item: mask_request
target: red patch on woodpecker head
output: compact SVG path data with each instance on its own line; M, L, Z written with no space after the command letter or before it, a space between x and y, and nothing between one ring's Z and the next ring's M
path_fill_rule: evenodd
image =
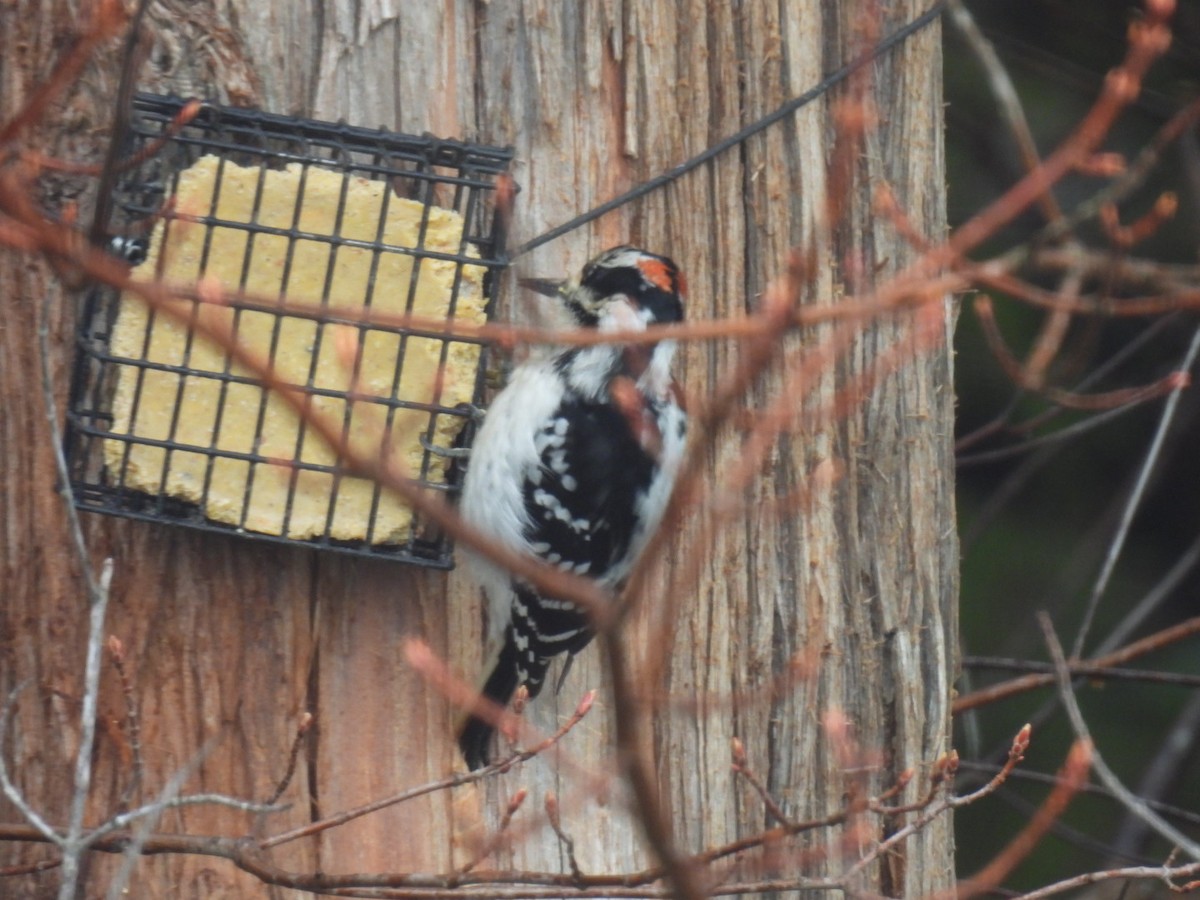
M638 261L637 266L644 278L651 284L665 292L673 294L676 290L676 281L673 270L662 259L645 257Z

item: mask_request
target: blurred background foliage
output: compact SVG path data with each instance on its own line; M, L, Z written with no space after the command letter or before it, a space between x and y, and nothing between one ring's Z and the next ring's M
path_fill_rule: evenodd
M1070 651L1165 405L1161 398L1111 416L1062 409L1030 430L1023 425L1055 407L1044 398L1017 391L988 349L967 294L957 333L960 534L963 540L962 631L964 655L1047 661L1049 657L1034 614L1046 609L1065 648ZM1125 54L1127 27L1140 5L1122 0L975 0L966 5L1006 66L1043 157L1070 133L1099 92L1104 76ZM1200 614L1200 568L1191 563L1200 535L1200 390L1184 392L1111 580L1103 593L1081 655L1093 655L1125 615L1175 570L1185 571L1153 611L1123 643ZM1155 799L1190 812L1169 820L1200 840L1200 687L1132 681L1080 681L1079 698L1100 752L1130 788L1138 790L1150 776L1161 780ZM957 225L1013 184L1025 169L978 60L948 18L944 22L950 224ZM1200 317L1177 312L1166 317L1074 321L1051 371L1050 383L1067 390L1120 356L1119 364L1083 393L1144 385L1179 368ZM1007 881L1010 888L1029 889L1081 872L1117 866L1161 864L1171 849L1163 841L1132 832L1126 811L1106 796L1078 797L1052 837ZM958 716L955 744L964 760L960 789L986 778L1024 721L1038 721L1025 769L1052 775L1064 758L1073 734L1049 687ZM1169 118L1200 92L1200 1L1179 0L1171 50L1153 69L1143 91L1101 148L1132 159ZM1166 152L1148 183L1119 207L1123 223L1143 215L1164 190L1178 195L1179 211L1149 240L1131 249L1131 256L1193 266L1200 262L1200 140L1194 130ZM958 812L959 874L975 871L1016 833L1049 790L1046 784L1014 777L998 796ZM1011 349L1024 359L1046 314L995 294L996 319ZM1200 675L1200 639L1195 637L1132 663L1137 668ZM973 255L982 260L1030 239L1045 222L1035 209ZM1069 210L1106 184L1103 179L1075 175L1054 190L1061 207ZM969 658L958 687L960 695L1021 673L971 665ZM1097 419L1073 437L1026 447L1026 441ZM1109 246L1093 219L1076 234L1095 249ZM976 430L1000 420L1005 427L979 440ZM1141 881L1132 894L1166 890ZM1036 284L1053 290L1055 277L1031 277Z

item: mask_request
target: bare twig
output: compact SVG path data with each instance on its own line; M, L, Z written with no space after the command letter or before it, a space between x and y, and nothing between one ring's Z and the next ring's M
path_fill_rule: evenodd
M1086 605L1082 622L1073 641L1071 654L1072 658L1078 658L1083 650L1093 618L1123 549L1135 514L1139 508L1178 408L1181 389L1177 389L1170 394L1164 404L1154 436L1148 448L1140 470L1124 507L1118 527L1109 546L1102 569L1096 580ZM1200 354L1200 328L1196 328L1181 364L1181 371L1189 372Z
M21 682L9 692L0 711L0 786L5 796L21 814L23 818L45 838L61 847L62 842L58 834L27 801L10 777L2 750L5 742L10 717L18 696L30 684L28 679Z
M1030 854L1050 828L1061 816L1069 803L1086 782L1092 756L1091 741L1081 737L1073 744L1054 788L1029 822L984 868L958 885L956 895L961 900L987 891L1000 884L1016 865Z
M485 767L469 772L458 773L343 812L260 841L257 846L264 850L341 825L352 820L390 806L405 802L419 796L479 781L509 770L516 764L527 761L544 752L554 745L582 720L590 710L595 696L594 691L586 695L571 717L558 730L555 734L526 749L497 760Z
M548 791L545 796L545 801L544 805L548 820L567 856L568 864L578 884L582 885L586 877L576 860L574 840L566 834L562 826L558 800L554 792Z
M1109 652L1136 631L1148 617L1154 613L1200 562L1200 534L1194 539L1156 583L1134 604L1128 610L1117 625L1112 628L1097 648L1100 653Z
M1017 895L1012 900L1038 900L1088 886L1114 880L1146 880L1161 881L1169 890L1180 892L1180 887L1175 883L1181 880L1200 876L1200 862L1172 867L1156 866L1128 867L1087 873L1059 881L1030 892Z
M220 794L209 793L181 796L182 787L192 776L210 752L212 745L210 740L167 779L155 800L135 810L113 817L85 836L85 847L90 850L113 834L123 831L130 826L135 826L132 833L123 835L123 858L120 866L108 884L106 900L121 900L126 894L126 886L136 864L163 813L170 809L195 805L218 805L258 814L280 810L285 807L269 807Z
M1174 672L1105 667L1085 662L1068 661L1068 669L1073 677L1083 676L1089 679L1104 680L1131 681L1189 687L1200 687L1200 676ZM1054 664L1032 660L1009 658L971 656L963 658L963 667L969 668L1048 673L1054 673Z
M1079 225L1098 214L1100 208L1107 204L1115 204L1126 198L1142 185L1149 174L1161 160L1163 154L1169 146L1193 128L1200 119L1200 97L1193 100L1172 116L1113 183L1079 205L1061 219L1051 223L1029 244L1016 248L1004 257L1006 263L1016 263L1030 254L1051 246Z
M1097 750L1093 749L1092 764L1098 777L1127 810L1143 821L1154 831L1177 846L1194 860L1200 862L1200 846L1160 817L1121 783ZM1044 612L1039 612L1038 621L1055 664L1060 697L1077 736L1081 740L1091 742L1090 734L1075 697L1062 649L1049 618Z
M734 772L742 776L754 789L759 796L771 817L780 825L786 828L790 827L794 824L787 816L782 809L750 767L743 743L735 736L732 741L732 768Z
M978 27L973 16L961 0L950 0L947 4L948 18L963 36L983 68L991 91L1015 141L1027 170L1032 171L1038 167L1040 160L1035 141L1013 82L991 43ZM1061 218L1063 212L1049 189L1037 199L1047 220L1053 222Z
M113 570L112 558L105 560L99 579L97 594L91 598L89 609L89 623L84 675L84 689L80 713L80 739L76 757L73 787L67 829L63 842L62 876L59 894L60 900L73 900L80 870L81 853L86 845L84 815L92 778L92 753L95 737L101 654L103 643L104 624Z
M196 806L215 805L254 814L265 814L284 811L288 808L288 804L270 804L258 803L216 793L205 793L178 795L178 789L192 773L191 767L185 767L176 774L157 800L132 810L114 816L88 834L86 843L90 843L127 828L136 822L161 815L165 810Z
M1052 402L1066 408L1088 410L1103 409L1130 406L1167 394L1177 392L1188 385L1187 369L1171 373L1150 384L1139 387L1121 389L1099 394L1080 395L1043 384L1044 369L1051 355L1057 352L1062 333L1051 326L1049 321L1041 334L1044 344L1035 350L1029 365L1022 365L1007 346L996 322L991 299L981 294L975 299L974 308L990 349L1010 380L1019 387L1043 394ZM1061 293L1054 295L1069 300L1073 293Z
M1186 769L1188 761L1197 745L1197 736L1200 731L1200 691L1195 691L1185 703L1172 724L1165 732L1159 748L1147 761L1135 795L1152 810L1158 810L1157 801L1169 792L1172 786ZM1148 824L1128 812L1112 840L1108 859L1114 864L1121 859L1139 851L1149 830ZM1195 682L1200 687L1200 677Z
M1085 664L1101 669L1106 669L1120 665L1153 651L1200 633L1200 617L1194 617L1134 642L1114 652L1088 660ZM954 714L1037 688L1055 683L1055 675L1047 673L1025 676L961 696L954 701L952 708Z
M1150 393L1131 402L1125 402L1105 411L1095 413L1073 424L1043 435L1027 439L1015 444L993 450L976 452L957 457L956 462L959 469L992 463L1028 454L1032 451L1055 448L1107 424L1138 408L1143 404L1159 397L1161 393ZM1013 484L1023 484L1026 478L1022 478ZM1036 468L1042 468L1039 463Z
M1159 801L1148 801L1147 805L1163 814L1192 825L1200 825L1200 811L1195 812ZM1008 777L1012 779L1047 784L1056 784L1058 775L1035 771L1025 768L1020 768L1012 771ZM972 770L989 776L995 773L999 767L991 764L963 761L959 766L964 770ZM1089 783L1081 788L1080 792L1111 799L1112 796L1103 785Z
M462 866L459 870L460 874L466 874L476 867L485 859L500 848L504 843L507 831L513 817L523 804L528 795L528 791L521 787L510 799L504 810L498 825L492 834L482 843L474 857Z
M616 732L616 752L621 769L630 786L641 827L655 854L662 863L675 894L682 900L700 900L706 895L696 863L679 853L675 845L672 826L659 800L658 788L652 765L645 755L644 732L647 708L639 702L625 640L619 629L608 628L600 630L599 635L608 662L612 685Z
M1088 158L1107 134L1121 111L1137 97L1143 77L1150 66L1170 45L1170 33L1167 23L1174 10L1174 0L1153 0L1146 5L1147 16L1130 28L1128 51L1122 65L1108 73L1100 96L1071 134L1035 169L1020 180L1002 196L963 224L941 250L923 264L952 262L954 258L963 256L998 231L1046 192L1049 186Z
M34 874L56 868L61 865L61 859L56 857L35 862L8 866L0 867L0 878Z
M118 34L125 21L125 12L119 0L102 0L91 5L89 21L83 25L65 54L52 69L50 77L40 83L21 109L0 126L0 148L5 148L16 140L21 133L28 130L43 117L51 102L77 81L96 47Z

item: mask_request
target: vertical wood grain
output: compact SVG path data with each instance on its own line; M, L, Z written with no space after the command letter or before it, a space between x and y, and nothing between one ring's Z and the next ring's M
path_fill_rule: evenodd
M663 647L635 630L636 653L670 654L654 724L654 751L680 846L694 850L756 831L765 822L761 805L729 772L729 740L736 734L787 810L799 818L827 813L841 802L844 783L820 722L831 707L848 715L859 743L882 758L876 788L906 767L927 764L947 748L957 581L952 492L950 358L943 344L904 364L848 414L785 438L712 540L700 546L705 516L689 516L657 563L645 604L670 596L681 612ZM916 0L731 4L634 0L573 4L531 0L427 4L380 1L163 3L154 4L157 42L146 84L199 86L215 97L281 111L515 146L516 241L530 237L685 159L810 86L852 54L855 21L874 14L883 33L922 12ZM262 798L282 771L297 716L311 708L318 726L287 796L295 805L269 825L277 831L444 775L456 767L451 710L402 664L401 641L418 636L465 674L479 667L482 626L476 593L465 577L267 547L127 521L87 518L93 557L114 556L117 574L107 630L127 643L142 711L150 785L207 751L186 787ZM59 384L63 391L73 305L43 265L7 255L0 271L8 312L0 334L0 375L5 598L0 607L0 692L30 677L5 753L40 809L65 810L67 767L75 741L85 605L55 496L32 339L37 303L52 303ZM828 96L680 181L518 261L522 274L565 276L602 248L627 240L673 256L689 274L692 319L741 314L782 268L788 248L822 234L832 124ZM271 859L299 871L437 871L467 859L466 833L520 785L532 792L518 819L523 840L493 863L565 871L565 861L541 811L547 788L558 793L585 872L621 871L649 862L618 788L596 797L573 768L539 760L489 788L435 795L273 851ZM872 186L886 178L917 226L935 237L944 229L939 31L933 26L874 66L869 90L880 118L854 162L851 196L832 243L822 243L804 302L827 302L858 285L856 273L897 271L913 253L870 208ZM12 111L69 32L72 6L62 0L1 15L0 59L13 60L0 83L1 110ZM602 689L598 707L563 745L570 757L602 771L610 758L612 714L597 652L582 654L558 698L546 693L529 712L534 724L552 729L590 687ZM168 857L140 861L133 882L139 896L264 896L262 886L220 861ZM916 837L886 869L866 873L863 888L916 897L947 886L953 870L948 820ZM54 152L99 152L117 57L110 48L42 141ZM807 393L818 404L865 370L909 325L880 321ZM677 369L692 396L706 397L736 365L734 344L687 345ZM95 816L109 807L126 773L116 730L99 740ZM193 809L167 817L162 829L236 835L253 825L244 814ZM792 657L807 650L820 655L819 674L776 695L766 688ZM801 508L779 508L777 498L805 487L824 462L841 467L842 479ZM707 482L718 486L741 454L740 434L729 432L707 460ZM505 314L530 320L544 311L509 290ZM120 696L106 673L103 714L120 718ZM789 355L804 354L822 338L822 331L790 340ZM30 859L45 851L0 847L0 860ZM116 864L95 860L90 885L101 886ZM30 897L54 882L52 873L25 881ZM761 403L783 387L775 377L755 399ZM674 701L707 698L699 714Z

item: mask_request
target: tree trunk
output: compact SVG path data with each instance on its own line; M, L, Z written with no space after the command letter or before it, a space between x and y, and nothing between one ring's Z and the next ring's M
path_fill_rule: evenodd
M947 311L940 340L885 366L883 353L914 330L905 317L877 319L800 395L810 407L838 410L785 437L710 538L707 513L688 517L657 562L647 597L679 601L662 684L647 684L656 704L653 750L679 847L694 852L762 829L769 821L757 796L728 771L734 735L789 816L803 820L841 808L847 780L823 717L840 710L871 768L868 789L878 793L910 766L922 773L949 745L949 698L957 621L951 442L953 404ZM869 15L882 36L924 11L916 1L862 2L548 4L517 0L449 4L160 0L150 11L156 43L140 85L164 92L193 92L277 111L516 146L517 242L675 165L813 85L857 53L856 22ZM480 601L466 577L93 516L83 526L93 563L112 556L116 568L106 630L123 641L142 723L147 798L185 765L194 769L183 788L263 800L283 773L300 714L317 716L281 813L267 819L275 833L461 769L452 738L455 712L402 662L400 642L417 636L460 671L474 675L481 661ZM845 85L682 179L522 258L522 274L562 277L603 247L628 241L671 256L689 273L691 320L745 314L797 245L820 248L803 302L827 303L902 268L916 254L872 206L872 189L886 180L916 228L936 240L944 231L940 35L935 23L881 58L863 89L878 117L853 155L832 160L833 98L847 96ZM49 303L59 404L64 402L76 302L45 264L1 250L0 295L10 299L0 356L5 601L0 609L0 692L24 682L2 751L26 796L54 824L65 820L78 726L87 608L55 481L37 372L36 327L39 305ZM542 810L545 789L556 790L584 872L622 872L652 862L618 793L596 797L572 769L541 758L489 788L436 793L270 851L272 863L303 872L441 872L470 858L461 836L521 785L531 788L516 846L496 856L495 867L568 870ZM0 116L7 119L35 87L81 18L68 1L22 2L0 14ZM106 48L36 136L39 149L73 158L99 159L113 102L120 48ZM892 896L923 896L953 883L951 822L944 816L865 872L856 886ZM131 882L136 896L264 896L255 878L220 860L172 855L140 859ZM544 693L529 715L552 729L590 687L601 688L599 707L563 744L570 757L593 765L612 756L611 715L599 652L588 648L557 698ZM121 689L106 665L89 822L109 815L130 774ZM693 398L710 397L740 358L735 343L686 344L677 373ZM257 827L251 815L208 806L169 812L158 831L238 835ZM729 432L709 455L705 483L719 487L742 456L741 432ZM57 882L55 870L8 880L6 896L43 896ZM831 170L844 163L849 179L837 221L826 223ZM87 896L102 894L120 860L93 855ZM4 845L0 865L51 857L47 847ZM798 360L832 332L828 327L789 344L787 360ZM772 690L794 657L813 662L813 674ZM807 874L838 873L854 850L805 867ZM643 608L632 649L643 654L654 610ZM766 403L786 387L778 370L755 397ZM838 407L837 391L865 383L855 402ZM516 319L535 315L508 293L507 310ZM0 799L0 822L18 822L17 810ZM665 651L657 642L642 665L652 671ZM820 831L810 843L835 846L839 838ZM829 488L818 486L828 468L841 472Z

